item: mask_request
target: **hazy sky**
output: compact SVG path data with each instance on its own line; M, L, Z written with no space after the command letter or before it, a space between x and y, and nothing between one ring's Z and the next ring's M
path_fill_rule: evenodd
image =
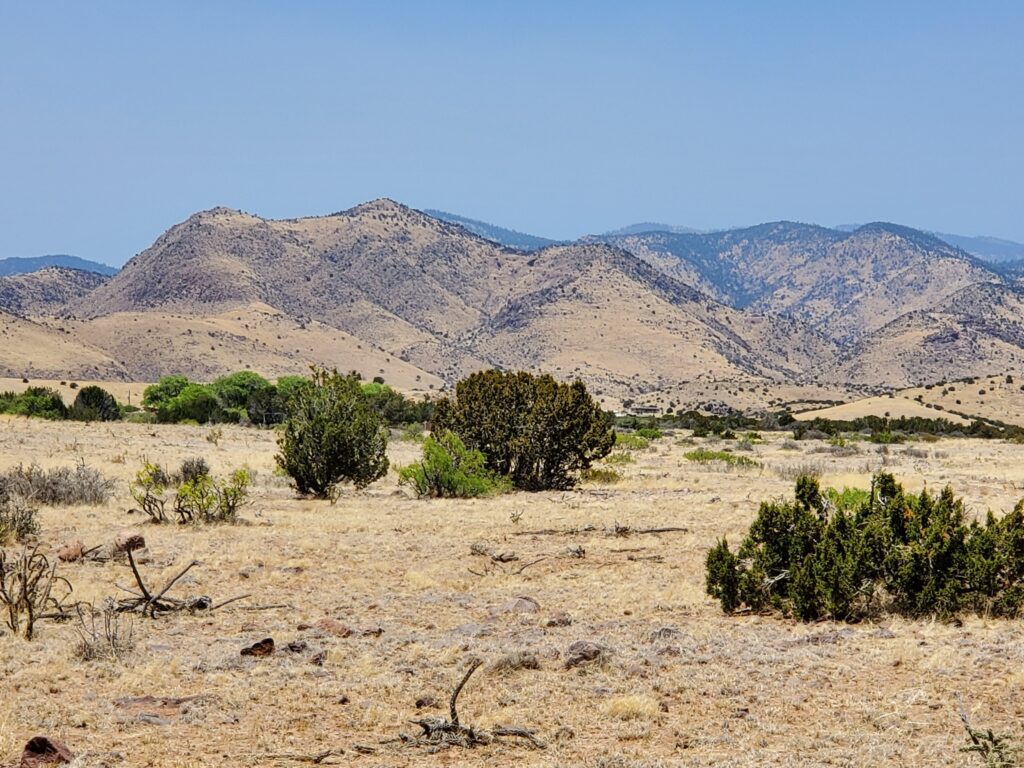
M560 239L649 220L707 228L785 219L831 224L885 220L936 230L1024 239L1024 2L630 2L387 2L20 2L0 0L0 257L64 252L119 265L193 211L223 204L273 218L328 213L383 195L420 208L437 208Z

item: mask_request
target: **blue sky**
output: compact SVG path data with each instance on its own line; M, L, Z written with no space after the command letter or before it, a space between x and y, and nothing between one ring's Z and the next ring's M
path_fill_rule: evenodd
M885 219L927 229L1024 239L1024 2L732 2L369 2L1 2L0 10L0 257L62 252L119 264L149 245L163 230L197 210L223 204L273 218L328 213L383 195L420 208L439 208L541 235L564 238L649 220L709 228L785 219L834 224Z

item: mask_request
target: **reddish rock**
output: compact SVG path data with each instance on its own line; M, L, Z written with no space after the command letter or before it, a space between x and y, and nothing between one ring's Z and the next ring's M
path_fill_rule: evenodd
M268 637L242 649L239 653L243 656L264 657L273 654L275 645L274 640Z
M570 645L567 651L565 664L566 668L572 668L590 662L598 661L604 658L608 655L608 649L597 643L590 641L576 641Z
M120 552L134 551L146 547L144 536L138 530L124 529L117 534L115 538L115 549Z
M353 634L352 628L333 618L325 618L320 620L316 623L315 627L329 634L343 638L347 638Z
M75 539L66 543L57 550L57 558L63 562L72 562L80 560L83 556L84 550L84 545L81 540Z
M72 763L76 756L62 743L43 736L36 736L29 740L25 746L23 751L19 768L39 768Z

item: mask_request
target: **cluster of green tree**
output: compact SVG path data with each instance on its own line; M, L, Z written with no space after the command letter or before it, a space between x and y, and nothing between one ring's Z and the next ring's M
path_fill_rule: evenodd
M288 404L296 395L311 386L311 378L302 376L282 376L274 384L253 371L240 371L219 378L208 384L193 382L183 375L167 376L145 390L142 403L144 407L155 413L157 421L167 423L193 422L200 423L246 423L266 427L283 423L289 411ZM421 422L428 420L432 407L429 401L417 401L406 397L380 380L362 384L358 375L353 373L350 378L359 383L362 394L372 409L381 415L388 424L397 425Z
M903 436L924 434L931 435L964 436L988 439L1000 439L1019 438L1024 436L1024 431L1021 427L988 420L976 419L968 425L959 424L943 418L905 417L892 418L873 416L867 416L844 422L819 418L808 421L789 421L784 426L792 430L796 439L803 437L810 429L835 436L845 433L862 433L881 442L892 442Z
M984 521L967 522L963 501L948 487L939 495L906 493L891 475L882 473L874 478L870 492L822 493L817 481L807 477L798 479L793 501L765 501L736 554L724 539L708 553L706 564L707 593L718 599L726 613L745 607L758 611L771 610L809 621L825 618L850 622L888 611L909 617L932 616L947 618L965 610L996 616L1019 617L1024 605L1024 501L1000 519L990 513Z
M754 418L735 412L723 415L705 414L692 410L684 412L654 416L614 416L615 426L627 429L654 428L671 429L689 429L698 437L714 435L731 439L739 431L793 431L795 439L801 439L809 430L836 436L846 433L862 433L880 442L889 442L902 436L923 434L932 435L962 436L992 439L1024 439L1024 431L1021 427L989 419L975 419L968 425L959 424L944 418L904 417L895 418L871 416L845 421L818 418L810 421L797 421L791 412L781 411Z
M474 374L456 384L454 396L440 400L433 406L432 435L425 443L423 460L401 471L402 481L412 483L419 495L446 496L473 496L510 487L531 491L574 487L583 471L610 452L616 440L609 420L581 382L562 384L547 375L487 371ZM286 402L287 414L279 440L278 465L293 478L299 492L330 498L339 484L349 482L362 488L387 472L387 422L354 374L347 375L315 370L309 384Z
M110 393L98 386L92 385L79 389L71 408L66 405L60 393L49 387L28 387L24 392L18 393L8 391L0 393L0 413L4 413L55 420L71 419L85 421L113 421L122 418L122 412L115 399Z

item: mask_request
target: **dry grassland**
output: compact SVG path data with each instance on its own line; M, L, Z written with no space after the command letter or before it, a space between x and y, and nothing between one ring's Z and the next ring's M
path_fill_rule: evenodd
M621 483L572 493L522 494L475 501L418 501L397 486L393 473L364 492L346 491L335 504L299 499L273 471L273 434L226 426L218 446L206 441L206 427L60 424L4 417L0 422L0 469L24 460L59 467L81 459L119 481L115 499L105 508L43 509L41 543L46 552L75 537L90 545L108 542L126 525L142 526L152 560L142 571L158 583L197 558L178 594L253 595L209 615L179 614L135 621L137 652L125 662L76 661L72 626L44 622L33 642L0 636L0 762L17 759L22 743L39 732L62 739L90 766L238 766L303 765L292 758L345 749L324 762L377 765L708 766L968 766L975 757L957 752L965 738L957 717L957 693L978 725L1015 733L1024 710L1024 629L1019 623L966 617L962 626L899 620L857 625L803 625L769 616L724 617L703 591L703 556L721 533L735 544L755 514L759 498L787 493L799 467L820 471L828 485L863 483L883 462L912 488L952 483L977 512L1009 509L1024 493L1024 446L964 440L890 447L887 455L862 442L856 455L835 457L824 443L806 442L789 451L775 435L746 454L764 464L757 470L688 463L678 434L636 454ZM172 466L196 454L206 457L217 473L245 464L256 470L256 494L242 525L198 528L148 526L130 515L127 481L144 457ZM472 750L452 749L436 753L382 742L418 730L409 719L444 715L449 691L474 656L485 661L459 698L462 721L488 730L501 723L532 727L548 747L538 751L511 739ZM62 565L80 600L100 602L132 579L125 563ZM610 649L606 659L566 669L566 649L576 640L596 641ZM278 649L267 658L241 657L240 648L272 636ZM177 706L152 702L125 708L114 702L136 696L196 698ZM615 536L615 523L634 528L684 526L687 532ZM413 460L419 448L396 440L391 451L393 465ZM356 630L346 638L314 627L327 617ZM502 612L514 597L535 599L536 613ZM473 547L520 558L500 565L470 551ZM524 531L589 527L594 530L564 535L528 534ZM537 670L506 657L521 651L536 656ZM546 626L561 611L572 617L570 626ZM301 639L309 648L293 654L285 646ZM310 662L322 650L322 666Z

